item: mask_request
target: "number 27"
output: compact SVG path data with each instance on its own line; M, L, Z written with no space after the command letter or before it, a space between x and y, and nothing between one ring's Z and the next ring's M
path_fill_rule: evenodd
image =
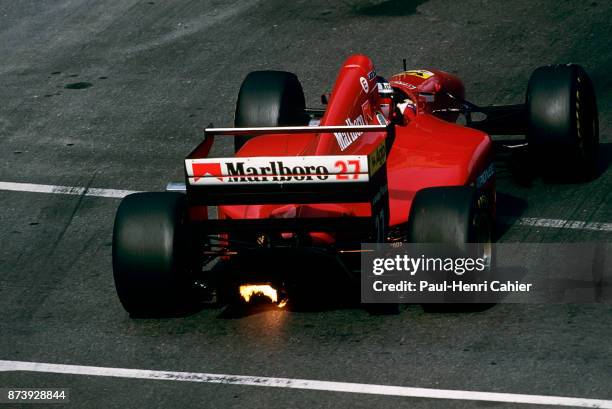
M360 164L359 160L351 160L345 161L339 160L335 162L335 167L340 171L336 175L336 180L348 180L350 176L346 174L349 173L349 167L352 167L352 179L358 179L360 171Z

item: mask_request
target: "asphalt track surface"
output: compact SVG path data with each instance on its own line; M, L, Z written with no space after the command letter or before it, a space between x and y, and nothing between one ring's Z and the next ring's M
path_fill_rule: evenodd
M320 94L330 89L339 66L350 53L361 52L371 56L383 76L399 71L403 56L413 68L438 67L464 77L469 98L478 103L521 103L530 72L540 64L572 62L582 64L593 77L599 100L602 151L599 178L585 184L517 183L502 166L498 174L500 214L508 223L500 227L502 241L547 242L610 242L610 230L544 227L540 224L511 223L518 217L610 223L612 219L612 76L612 5L606 1L462 1L342 1L135 1L0 1L0 181L132 190L162 190L167 181L182 180L182 158L200 141L205 124L231 125L237 91L244 76L253 69L280 69L296 72L303 84L309 105L316 106ZM155 320L130 320L116 298L111 271L111 230L118 199L89 196L0 191L0 360L283 378L612 400L612 310L610 305L497 305L483 312L462 314L431 314L416 306L406 306L400 315L376 316L352 304L319 308L315 297L310 311L254 310L235 317L221 309L203 309L190 317ZM526 404L448 400L295 389L10 371L0 373L0 387L70 387L72 407L339 408L403 407L414 408L530 407ZM229 142L217 152L229 153Z

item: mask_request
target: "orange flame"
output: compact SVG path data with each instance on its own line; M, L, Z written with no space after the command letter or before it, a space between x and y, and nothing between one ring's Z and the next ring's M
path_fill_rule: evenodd
M268 284L248 284L244 285L240 285L239 290L240 294L244 301L248 303L252 297L257 295L262 296L269 298L272 303L278 303L278 307L280 308L284 307L287 303L286 299L279 300L278 291Z

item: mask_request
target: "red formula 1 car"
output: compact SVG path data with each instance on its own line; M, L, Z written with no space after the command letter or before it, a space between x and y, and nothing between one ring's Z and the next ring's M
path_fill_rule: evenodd
M324 258L330 262L326 271L342 270L350 275L359 267L355 260L362 242L489 243L493 240L495 209L494 143L489 135L525 135L506 148L528 149L529 157L538 159L542 171L555 173L570 169L573 175L587 176L593 172L598 141L598 125L595 95L589 77L579 65L559 65L537 68L529 81L525 105L479 107L464 100L464 87L459 77L437 70L405 70L387 80L377 74L371 60L362 54L349 57L340 70L325 109L307 109L301 85L294 74L277 71L250 72L240 88L235 115L235 128L207 128L203 142L185 159L185 185L170 184L168 190L185 190L181 192L138 193L125 197L116 214L113 239L113 265L116 288L122 304L131 315L164 314L185 307L204 284L235 294L239 283L272 283L279 288L301 269L314 275L313 258ZM214 138L234 137L234 157L208 158ZM231 267L223 282L209 279L203 266L213 258L220 258ZM218 217L209 217L211 206L217 206ZM465 119L465 124L456 124L459 115ZM485 254L492 246L481 246Z

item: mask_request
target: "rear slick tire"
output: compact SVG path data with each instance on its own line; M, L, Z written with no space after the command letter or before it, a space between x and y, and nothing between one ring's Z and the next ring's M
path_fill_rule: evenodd
M495 250L492 243L493 237L493 221L490 202L487 195L471 187L462 186L427 188L417 192L413 201L408 221L406 241L410 243L443 244L453 252L453 256L462 257L482 257L486 259L488 266L486 270L479 274L480 278L489 276L495 264ZM422 304L424 310L430 312L466 312L480 310L484 307L479 303L477 297L469 302L452 302L452 295L445 294L443 299L451 302ZM450 279L457 278L452 272Z
M118 296L125 310L134 318L180 315L190 311L194 305L193 291L189 279L189 272L192 262L188 229L185 194L166 192L148 192L128 195L122 201L117 211L114 224L112 255L114 280Z

